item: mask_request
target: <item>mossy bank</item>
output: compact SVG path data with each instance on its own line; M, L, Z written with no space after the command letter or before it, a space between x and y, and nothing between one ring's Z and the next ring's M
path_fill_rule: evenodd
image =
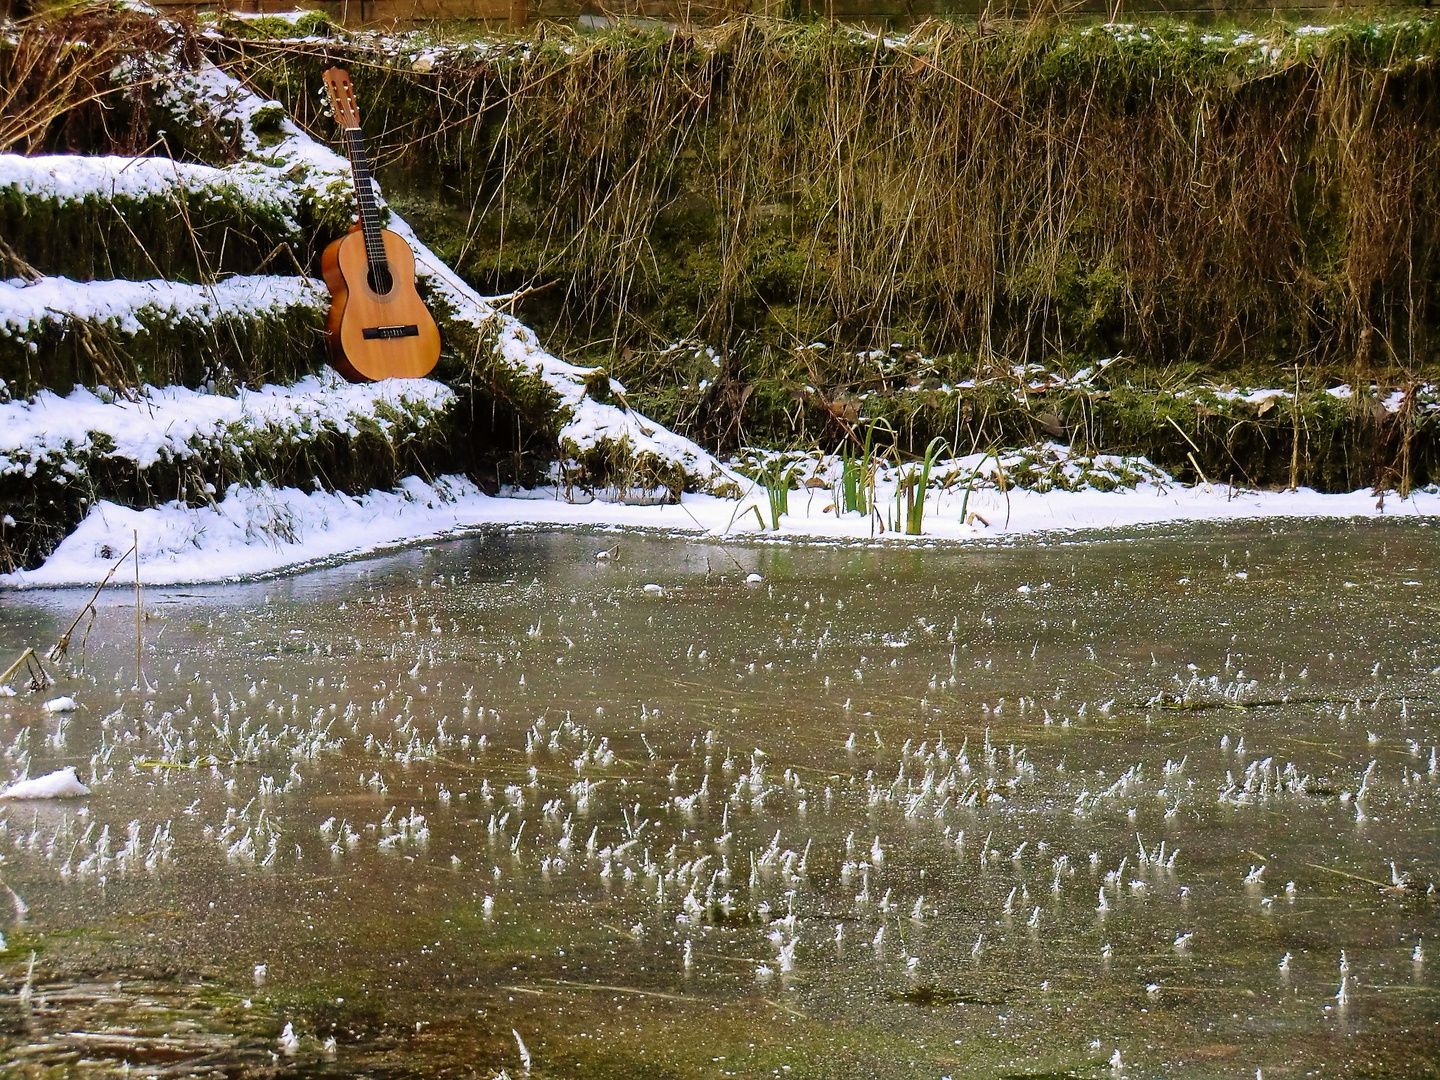
M845 437L845 401L866 396L865 415L902 416L912 451L937 434L985 443L1044 427L1042 411L1119 449L1140 449L1262 484L1290 480L1293 437L1258 426L1220 453L1187 444L1163 418L1167 392L1196 386L1295 387L1310 395L1345 383L1385 395L1434 375L1440 192L1435 20L1424 14L1312 27L1101 26L1049 21L928 24L887 39L848 28L744 18L705 30L580 33L545 25L524 38L475 38L462 30L391 37L345 34L315 20L302 40L288 24L228 21L220 48L234 66L318 130L318 72L331 61L351 62L395 204L483 292L527 291L515 308L555 348L606 365L643 409L714 447L823 443ZM981 393L899 399L892 391L994 379L1030 362L1064 374L1116 356L1130 395L1161 391L1152 405L1096 404L1102 423L1080 419L1090 404L1030 409L1021 379L1013 424L977 428L970 419L995 413ZM1328 486L1371 483L1398 464L1383 447L1429 436L1375 425L1364 389L1342 410L1316 408L1302 417L1301 480ZM1196 420L1173 416L1193 437Z

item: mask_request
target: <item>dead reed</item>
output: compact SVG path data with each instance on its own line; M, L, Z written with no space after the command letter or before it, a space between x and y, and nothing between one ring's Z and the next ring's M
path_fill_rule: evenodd
M111 81L111 73L119 63L145 49L157 48L171 39L171 32L152 16L108 4L85 4L34 15L10 24L0 40L0 152L35 153L45 149L72 150L81 142L87 150L95 139L91 129L100 128L117 147L132 141L129 130L110 129L115 119L106 115L122 93L143 94L143 85L121 89ZM143 110L126 109L117 114L127 124L143 118Z
M299 112L312 108L314 76L329 57L348 56L383 142L393 191L431 206L431 229L470 276L500 289L556 278L564 282L525 311L573 347L646 348L691 336L731 349L764 342L785 351L818 339L863 348L902 340L929 352L962 352L981 362L1127 353L1170 367L1323 369L1362 379L1376 372L1411 372L1430 361L1440 219L1440 148L1435 69L1436 24L1428 18L1341 24L1318 36L1273 28L1251 37L1179 24L1089 28L1043 19L978 27L932 21L893 43L846 28L745 18L669 35L623 30L588 36L548 26L531 41L442 49L438 61L415 66L406 50L375 51L363 40L336 40L331 48L233 39L229 47L246 71Z

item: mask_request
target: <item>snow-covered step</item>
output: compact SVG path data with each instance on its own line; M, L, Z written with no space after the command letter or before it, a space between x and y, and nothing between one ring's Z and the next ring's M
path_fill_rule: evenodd
M225 201L233 205L242 205L293 225L300 203L293 188L274 185L271 170L243 162L225 169L178 161L165 157L57 154L27 156L0 152L0 197L50 202L62 207L90 200L109 202L136 202L159 198L171 202L183 196L205 201Z
M27 395L42 387L65 390L77 384L118 388L142 383L200 385L208 381L255 385L274 379L288 380L317 369L324 361L323 319L330 300L322 283L311 278L259 275L230 278L210 286L175 282L117 280L78 282L62 277L0 281L0 371L9 376L9 396Z
M246 160L222 169L157 157L0 154L0 230L12 252L41 273L81 279L162 277L190 281L208 280L221 273L251 273L263 266L290 273L310 260L316 214L314 202L296 185L277 181L275 170Z
M409 471L448 468L458 415L456 392L433 379L393 380L355 386L328 372L285 386L270 385L229 395L176 387L146 387L132 400L78 387L64 397L45 390L28 399L0 403L0 565L0 571L36 563L89 512L96 497L144 507L170 500L204 506L233 484L281 483L309 490L364 491L393 485Z
M355 439L367 425L397 442L414 437L422 427L456 404L456 392L432 379L392 379L376 383L350 384L329 371L286 386L269 385L228 395L173 386L144 388L133 400L77 388L64 397L45 390L29 399L0 404L0 475L21 471L32 477L40 467L56 467L94 455L125 459L141 470L160 462L221 454L255 454L276 443L308 443L328 433Z

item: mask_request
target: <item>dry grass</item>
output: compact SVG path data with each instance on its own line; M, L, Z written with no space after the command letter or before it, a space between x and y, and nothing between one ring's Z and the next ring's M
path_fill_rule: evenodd
M616 350L693 336L728 347L755 335L785 348L820 338L860 346L903 340L930 351L965 351L982 361L1125 353L1212 365L1413 372L1429 362L1440 238L1440 116L1435 67L1436 24L1427 19L1341 26L1323 39L1270 30L1279 58L1257 63L1260 44L1206 41L1201 31L1176 24L1130 34L1043 20L974 26L929 22L895 45L837 28L744 18L703 30L662 35L620 30L592 37L547 27L534 41L451 52L425 73L358 40L335 42L360 70L392 172L437 195L459 224L451 251L473 276L499 284L560 278L553 321L577 344L597 335ZM237 42L247 70L300 109L317 60L312 47Z
M0 39L0 152L33 153L49 148L72 150L78 127L106 123L103 113L122 92L110 82L110 75L115 66L144 48L156 48L170 36L152 17L103 4L87 4L31 16L6 27L11 33ZM126 131L110 131L110 141L118 146L126 143ZM135 110L126 110L127 119L139 115ZM127 93L143 92L143 88L131 86Z

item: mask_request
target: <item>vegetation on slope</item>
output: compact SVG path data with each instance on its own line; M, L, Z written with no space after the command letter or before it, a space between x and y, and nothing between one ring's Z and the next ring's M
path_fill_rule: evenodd
M1440 116L1435 67L1437 22L1421 16L1257 32L1184 25L1086 26L1050 21L972 25L928 23L899 38L878 38L851 28L750 19L675 33L623 28L591 35L546 25L528 38L466 40L462 32L387 37L343 33L313 19L303 39L282 23L228 20L223 49L237 67L318 130L318 71L334 60L350 62L397 204L462 272L488 292L534 289L517 309L555 347L607 364L642 409L717 448L842 439L858 399L867 415L889 415L915 453L937 434L983 444L1012 437L1015 423L973 420L996 412L982 393L901 399L893 391L998 379L1027 362L1067 374L1103 358L1127 358L1108 375L1129 395L1207 385L1295 386L1297 371L1306 399L1340 382L1357 388L1342 417L1319 400L1302 417L1301 479L1325 485L1382 482L1395 461L1377 450L1400 441L1374 401L1433 374L1440 216ZM1018 380L1019 428L1085 432L1182 462L1194 451L1172 429L1113 399L1066 401L1031 410ZM1181 423L1219 476L1233 470L1232 454L1258 483L1289 479L1291 432L1258 428L1221 454L1191 413ZM1312 441L1344 443L1344 468Z

